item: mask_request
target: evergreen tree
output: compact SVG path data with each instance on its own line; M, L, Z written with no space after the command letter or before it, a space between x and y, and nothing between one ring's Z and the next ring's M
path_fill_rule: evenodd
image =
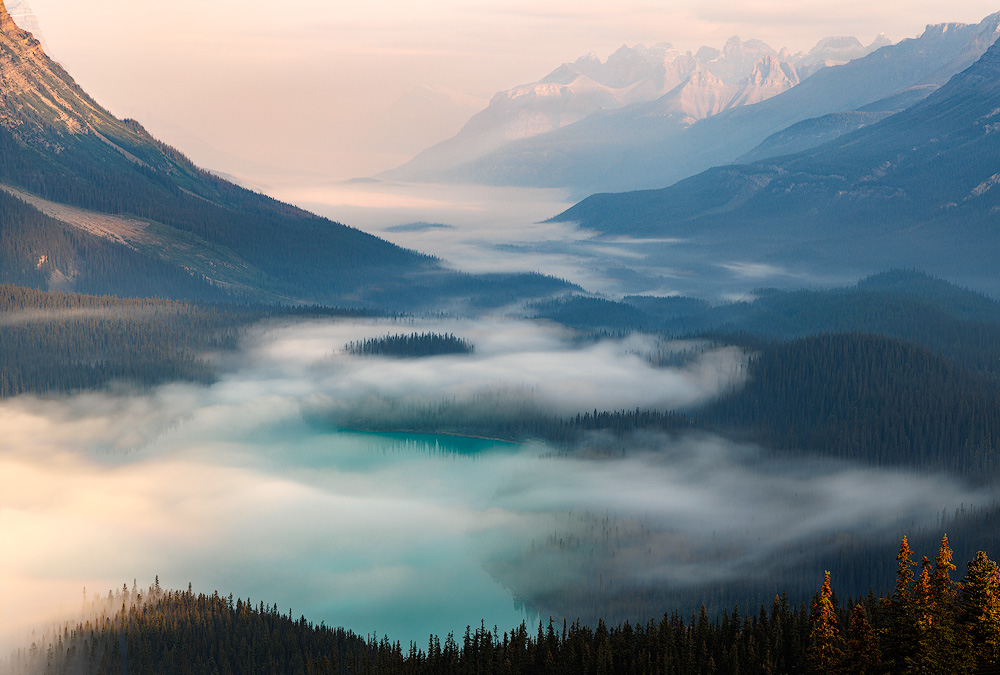
M908 656L911 657L915 646L915 624L916 610L913 585L914 574L912 569L914 565L907 537L904 535L897 556L897 571L895 588L887 603L888 615L888 625L886 629L887 648L885 654L890 673L905 673Z
M968 563L966 575L963 580L958 617L959 628L967 646L973 673L994 673L1000 670L1000 570L995 562L989 559L983 551L979 551L974 560Z
M938 554L930 578L929 624L927 630L927 637L930 647L928 651L927 668L924 672L946 674L957 674L965 671L966 658L963 653L955 623L955 607L957 590L949 574L957 568L952 562L953 554L946 533L942 539Z
M839 670L844 675L874 675L877 671L881 658L877 634L870 624L864 608L858 603L851 612L844 654Z
M813 601L810 622L809 646L806 653L807 664L812 672L818 675L827 675L835 671L842 658L842 644L837 625L836 609L833 600L833 592L830 581L830 572L826 571L822 589Z

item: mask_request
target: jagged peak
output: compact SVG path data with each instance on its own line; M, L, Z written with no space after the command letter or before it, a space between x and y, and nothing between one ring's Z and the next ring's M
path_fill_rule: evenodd
M588 54L581 56L575 61L573 65L601 65L601 59L597 56L595 52L589 52ZM563 64L564 67L567 64Z
M722 50L722 52L727 54L739 50L743 43L739 36L734 35L729 38L726 42Z
M3 0L0 0L0 35L9 39L12 38L19 40L31 39L35 45L39 44L37 40L32 37L31 33L23 29L14 19Z
M791 85L798 84L798 78L792 65L781 60L776 56L772 54L766 54L755 62L753 69L748 78L748 83L761 83L768 80L788 81Z
M894 41L888 37L886 33L883 32L878 34L875 38L866 48L867 52L872 52L882 47L892 45Z
M581 76L580 71L573 67L575 64L570 64L564 63L539 81L541 84L559 84L568 85L576 79Z
M693 69L684 82L680 86L683 88L691 85L706 86L724 86L724 82L718 77L712 73L710 69L699 63Z
M703 44L697 51L693 57L699 61L706 62L711 61L719 57L721 54L720 50Z

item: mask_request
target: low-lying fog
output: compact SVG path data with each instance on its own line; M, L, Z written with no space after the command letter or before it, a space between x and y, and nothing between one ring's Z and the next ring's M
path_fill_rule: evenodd
M366 434L335 429L346 410L353 419L378 419L398 403L493 405L496 400L527 400L534 409L558 414L652 406L677 409L695 406L742 382L745 355L735 349L701 350L682 368L653 368L642 355L684 345L661 345L645 337L582 343L558 328L530 322L391 322L326 320L260 327L239 354L222 359L228 373L214 386L174 384L140 394L86 394L49 400L24 397L0 403L0 636L7 648L36 622L78 608L84 586L91 593L159 579L163 586L250 597L312 620L425 644L427 633L461 632L468 623L513 627L526 616L515 600L584 584L659 584L670 587L738 578L776 550L814 535L889 530L900 520L933 522L939 511L978 498L955 480L839 464L775 463L760 459L757 450L707 436L644 436L615 456L560 451L538 443L516 444L400 434ZM348 355L346 342L385 334L428 330L453 333L475 343L475 354L403 360ZM593 546L566 547L555 557L532 553L553 536L583 539L613 524L622 552L593 579Z
M832 286L852 283L865 274L845 268L843 259L820 270L820 264L789 260L782 264L762 260L722 257L717 246L671 238L635 239L624 237L594 238L594 232L582 230L571 223L544 223L576 203L566 190L463 185L362 182L343 183L276 176L252 187L337 221L352 225L402 246L437 256L467 272L540 272L575 282L587 291L615 297L632 294L687 295L712 299L744 299L751 291L764 287L799 288L806 286Z

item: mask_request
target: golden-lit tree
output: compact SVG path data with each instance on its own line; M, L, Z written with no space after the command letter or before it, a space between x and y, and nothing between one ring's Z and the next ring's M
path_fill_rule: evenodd
M843 647L837 624L836 608L833 601L833 592L830 580L830 572L826 571L822 591L813 599L810 621L809 645L806 654L807 664L812 672L824 675L835 671L842 659Z

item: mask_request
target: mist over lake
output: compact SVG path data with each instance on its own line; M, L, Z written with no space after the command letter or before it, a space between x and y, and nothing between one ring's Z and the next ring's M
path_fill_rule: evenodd
M417 405L472 406L519 402L556 415L637 407L644 401L673 410L695 407L740 384L744 354L735 348L704 348L678 366L656 368L644 358L651 350L684 348L640 335L621 340L579 341L572 333L543 324L518 321L321 321L261 325L237 355L222 356L225 375L213 386L173 384L146 391L12 399L0 404L0 493L0 614L5 645L41 621L74 612L84 588L91 594L158 579L167 588L218 589L364 634L376 631L407 642L485 622L502 628L576 608L571 599L580 587L611 583L624 589L638 584L673 589L738 580L769 556L846 529L865 535L893 531L899 522L934 522L940 508L984 498L957 479L834 463L764 461L756 449L708 435L647 434L615 442L615 456L545 445L401 433L362 433L341 427L343 419L391 426L394 411ZM475 353L402 360L346 354L347 341L419 329L452 332L474 342Z

